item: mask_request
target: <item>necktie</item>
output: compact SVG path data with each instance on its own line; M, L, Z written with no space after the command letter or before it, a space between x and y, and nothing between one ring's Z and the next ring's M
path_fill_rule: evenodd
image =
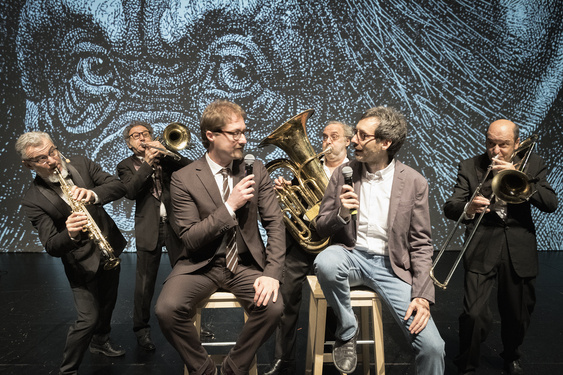
M233 273L235 273L238 263L238 259L236 239L236 229L232 228L226 235L227 236L226 247L226 260L227 268ZM223 190L222 197L224 202L226 202L230 194L230 190L228 182L228 177L231 171L227 168L223 168L220 172L223 176Z

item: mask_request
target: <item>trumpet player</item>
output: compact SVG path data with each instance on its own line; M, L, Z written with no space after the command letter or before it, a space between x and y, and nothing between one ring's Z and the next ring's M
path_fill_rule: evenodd
M501 319L502 356L505 369L509 374L524 374L520 361L521 354L519 348L523 341L535 303L534 284L538 269L536 235L531 213L532 205L543 212L554 212L558 206L556 194L547 181L547 167L537 154L531 153L527 163L527 174L536 181L534 193L524 203L512 204L496 199L491 200L493 175L505 170L513 170L520 159L519 155L512 158L520 144L519 127L509 120L498 120L490 124L486 133L486 153L460 162L457 181L452 195L444 205L444 212L447 218L457 221L467 205L465 221L467 233L471 232L480 213L486 212L464 254L463 260L465 269L463 311L459 319L459 354L455 360L460 374L474 374L479 364L481 343L485 340L492 327L492 314L488 303L496 280L498 284L498 306ZM493 173L482 183L481 194L468 202L491 163Z
M126 245L126 241L113 221L103 208L104 204L120 198L125 194L125 187L117 178L103 171L100 166L83 156L72 157L69 163L64 161L48 133L40 132L29 132L20 136L16 143L15 147L25 167L36 172L35 179L25 194L22 203L26 214L38 232L40 240L49 255L61 258L73 294L77 318L68 331L59 374L76 374L85 352L89 348L90 352L115 357L124 355L125 351L110 341L110 323L117 296L120 266L104 267L106 260L96 243L82 228L96 225L111 246L114 256L118 256ZM87 215L83 212L71 212L72 200L89 205L88 212L95 223L90 223ZM58 173L71 188L70 194L65 194L61 188Z
M123 135L126 145L134 154L119 163L117 167L117 174L126 187L126 198L135 200L135 232L137 256L134 298L133 330L137 338L138 345L143 349L149 351L155 350L155 346L151 338L149 320L151 307L163 246L167 249L172 266L182 248L182 244L171 225L171 220L170 180L172 173L189 164L191 160L181 156L171 157L160 142L153 139L153 128L149 123L141 121L132 121L124 130Z

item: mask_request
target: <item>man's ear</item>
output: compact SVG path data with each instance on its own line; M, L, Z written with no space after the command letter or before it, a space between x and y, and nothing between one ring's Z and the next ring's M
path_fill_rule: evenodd
M385 139L381 141L383 151L384 150L386 150L391 146L392 142L392 141L388 139Z
M215 134L211 131L207 130L209 131L206 131L205 136L206 134L207 139L209 142L213 142L215 137Z

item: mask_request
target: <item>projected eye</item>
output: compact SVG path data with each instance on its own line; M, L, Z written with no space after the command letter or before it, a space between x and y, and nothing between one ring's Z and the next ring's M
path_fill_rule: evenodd
M109 59L96 56L89 56L87 57L81 57L77 64L77 74L84 83L94 86L101 86L112 85L114 81L114 74L111 63Z

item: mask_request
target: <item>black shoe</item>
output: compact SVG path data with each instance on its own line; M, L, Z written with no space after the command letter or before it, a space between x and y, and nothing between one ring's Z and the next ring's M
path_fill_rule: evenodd
M280 359L276 359L271 366L270 370L267 372L263 374L266 375L293 375L295 371L294 366L295 365L293 361L282 360Z
M504 367L508 374L513 375L523 375L524 373L519 360L509 362L505 361L504 366Z
M336 368L343 374L349 374L355 371L357 363L356 343L359 326L355 334L351 339L347 341L343 341L337 338L333 347L333 361Z
M143 349L147 351L154 351L156 347L155 346L151 338L150 334L150 330L145 330L137 332L137 341L139 346Z
M109 339L105 343L101 344L91 341L89 348L90 352L94 354L102 354L109 357L117 357L125 355L126 351L117 346L113 347Z

